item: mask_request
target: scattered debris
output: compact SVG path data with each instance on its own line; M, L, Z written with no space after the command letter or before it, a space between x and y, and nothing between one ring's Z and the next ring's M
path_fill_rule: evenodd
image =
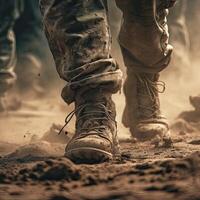
M64 129L61 133L60 135L59 133L62 128L62 126L60 125L53 124L50 129L50 130L45 133L41 139L43 141L47 141L51 143L60 143L65 144L69 141L73 134L71 133L73 132L70 132Z

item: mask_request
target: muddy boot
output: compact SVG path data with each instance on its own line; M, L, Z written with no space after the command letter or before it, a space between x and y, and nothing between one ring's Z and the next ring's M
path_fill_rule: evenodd
M114 153L117 153L118 148L117 135L117 127L115 119L115 106L111 98L111 94L107 94L99 89L91 89L86 92L79 92L79 95L76 96L75 105L75 109L74 113L77 117L76 124L76 131L74 136L68 144L66 148L65 156L77 163L99 163L113 158ZM66 119L66 123L68 123L68 119Z
M123 117L123 123L126 127L130 128L130 130L133 136L142 141L154 139L163 140L169 140L169 127L167 122L165 118L161 114L159 97L158 93L163 93L165 89L165 86L163 82L158 81L159 77L159 74L133 73L131 75L129 74L124 86L124 90L126 98L126 106Z

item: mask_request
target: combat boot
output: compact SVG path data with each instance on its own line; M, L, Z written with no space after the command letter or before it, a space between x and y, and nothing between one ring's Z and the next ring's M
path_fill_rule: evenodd
M123 123L126 127L130 128L132 135L138 139L143 141L158 138L161 140L165 139L170 141L169 132L169 127L166 119L161 114L160 108L159 93L163 93L165 89L165 84L159 80L159 74L135 73L132 72L132 74L128 73L128 76L124 86L124 90L126 98L126 105L125 110L123 116Z
M77 163L99 163L113 158L113 155L118 152L117 127L115 119L116 113L115 109L115 105L111 98L111 94L100 90L101 89L90 89L89 91L83 92L78 92L78 95L76 95L75 104L75 111L68 116L68 119L66 119L66 124L75 113L76 117L76 128L75 135L67 145L65 153L66 157Z

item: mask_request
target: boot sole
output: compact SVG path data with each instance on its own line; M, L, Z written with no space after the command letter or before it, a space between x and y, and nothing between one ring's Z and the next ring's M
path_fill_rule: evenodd
M65 157L69 158L73 162L81 164L81 163L88 164L92 164L105 162L109 160L112 160L113 156L112 154L106 151L100 149L88 147L83 147L81 148L77 148L69 150L65 153Z

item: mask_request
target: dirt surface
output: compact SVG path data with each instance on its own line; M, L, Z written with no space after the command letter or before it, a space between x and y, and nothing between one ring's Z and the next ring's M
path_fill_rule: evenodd
M65 144L72 135L73 129L69 128L59 135L58 134L63 122L64 117L65 109L63 106L57 107L52 106L52 102L46 102L42 108L32 106L39 104L36 102L27 104L19 111L0 118L0 129L2 136L2 140L0 144L0 200L106 200L166 200L170 199L185 200L200 200L200 136L198 122L193 122L187 121L186 113L179 115L179 117L172 125L172 130L173 146L169 148L156 148L150 143L140 143L133 139L129 139L121 135L128 131L120 128L121 158L106 163L95 165L75 165L63 156Z
M0 200L18 199L37 200L35 199L62 200L71 199L73 200L78 199L91 200L96 199L100 200L109 199L145 199L149 200L162 199L172 199L176 198L181 200L185 199L190 200L197 200L200 196L200 155L199 148L200 144L191 144L179 141L175 142L174 147L167 149L156 149L148 144L139 144L128 141L121 141L122 153L122 159L98 165L76 165L59 155L55 156L54 152L47 152L47 149L54 149L54 151L61 153L64 149L64 145L52 144L45 142L38 144L31 144L27 147L22 147L7 156L0 159ZM60 151L57 150L59 145Z

